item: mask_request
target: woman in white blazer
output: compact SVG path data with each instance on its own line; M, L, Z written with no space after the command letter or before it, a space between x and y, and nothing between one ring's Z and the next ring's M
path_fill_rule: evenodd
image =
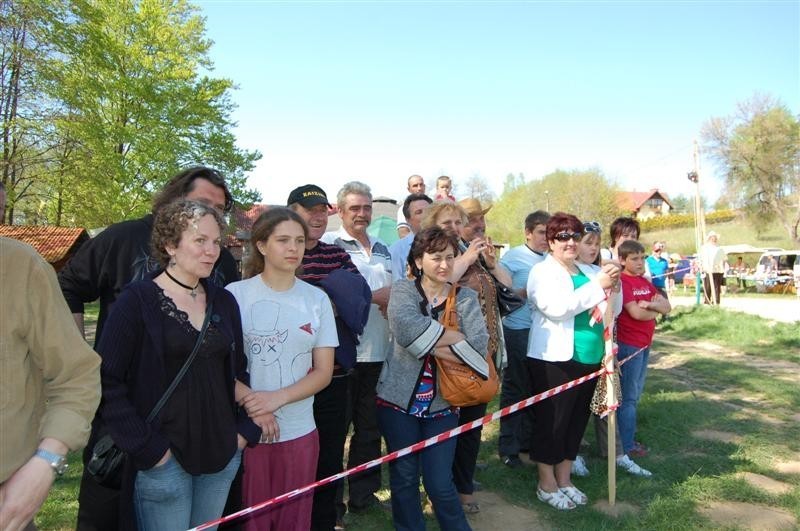
M619 267L615 264L608 264L599 269L589 265L577 263L577 247L584 231L583 223L573 215L560 212L553 215L547 225L547 237L551 253L531 270L527 286L528 300L532 310L532 322L528 351L528 364L534 395L598 370L604 353L603 323L591 324L591 310L606 297L606 292L619 278ZM589 407L596 379L533 405L534 422L530 457L537 462L538 474L537 498L557 509L568 510L587 503L587 496L572 484L570 476L572 463L576 457L581 439L590 415Z

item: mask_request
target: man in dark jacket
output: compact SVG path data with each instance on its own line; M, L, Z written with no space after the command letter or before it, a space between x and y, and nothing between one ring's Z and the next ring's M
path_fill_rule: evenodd
M321 479L342 471L342 466L347 427L346 410L347 406L349 373L355 363L357 338L367 321L371 299L371 291L346 251L337 246L324 243L319 240L327 229L329 205L325 191L314 185L307 185L296 188L290 194L286 205L301 216L309 227L301 273L297 277L326 291L334 305L340 346L336 348L334 371L331 383L314 396L314 415L320 441L317 471L317 479ZM314 490L311 529L315 531L331 531L344 510L336 511L336 494L341 481Z
M131 282L145 278L148 273L158 268L158 264L150 257L150 239L153 222L153 213L140 218L113 224L83 245L58 275L60 287L80 331L84 333L84 304L99 299L100 308L95 338L95 346L101 335L103 326L114 303L124 287ZM233 200L222 175L215 170L204 167L193 167L176 174L154 199L152 213L181 197L205 203L224 213L232 208ZM102 487L84 472L81 482L79 510L77 528L81 530L103 530L117 528L119 490ZM223 248L209 279L215 284L221 287L239 279L238 267L230 252ZM84 465L91 456L92 439L84 452ZM93 424L97 428L97 418ZM92 434L96 438L96 428Z

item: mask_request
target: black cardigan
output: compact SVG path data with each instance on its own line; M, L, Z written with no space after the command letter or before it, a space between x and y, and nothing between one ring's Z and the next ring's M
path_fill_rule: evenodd
M149 424L145 423L146 417L169 385L164 369L163 314L159 307L157 287L151 279L161 272L156 272L148 279L131 284L122 292L109 317L96 349L101 356L102 402L98 412L101 423L120 448L128 452L131 458L122 489L120 510L121 524L132 518L132 492L136 471L152 468L169 448L169 441L159 432L160 420L159 415ZM212 319L219 331L230 340L226 379L229 387L231 407L235 409L238 431L251 443L257 443L261 434L260 428L250 420L243 408L237 406L234 397L235 379L249 386L249 377L243 343L240 313L234 295L202 279L208 300L213 301Z

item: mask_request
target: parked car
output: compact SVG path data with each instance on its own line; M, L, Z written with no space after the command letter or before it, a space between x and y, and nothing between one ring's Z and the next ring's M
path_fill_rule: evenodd
M677 261L674 269L675 273L673 275L676 286L684 283L684 277L689 274L690 278L694 276L691 270L691 265L695 258L694 256L687 256Z

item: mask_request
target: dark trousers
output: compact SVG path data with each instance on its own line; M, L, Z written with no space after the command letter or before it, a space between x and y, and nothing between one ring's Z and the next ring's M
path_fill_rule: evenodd
M474 475L481 439L482 426L461 434L457 438L456 448L452 471L456 489L461 494L472 494L474 490ZM474 405L460 408L459 425L465 424L480 418L486 414L487 404Z
M704 293L705 304L719 304L721 301L720 294L721 296L721 288L724 278L724 273L713 273L709 274L706 274L703 279ZM710 285L713 280L713 286Z
M347 426L352 422L354 432L350 439L347 467L352 468L381 456L381 436L378 428L376 414L376 386L383 364L382 362L358 362L350 376ZM349 494L349 506L364 508L376 502L375 494L381 487L380 466L348 478Z
M527 349L529 334L529 329L518 330L503 327L507 351L508 365L503 374L500 404L501 409L531 396L531 389L530 378L527 366ZM520 451L528 450L531 436L531 408L529 407L500 419L500 428L498 442L498 452L500 456L517 456Z
M349 377L345 374L333 377L331 383L314 396L314 416L319 438L319 450L316 479L319 480L341 472L343 468L344 446L347 432L346 417ZM336 494L341 480L315 489L314 494L311 521L311 529L315 531L330 531L334 529L337 517L336 504Z
M541 464L555 465L565 460L575 460L583 434L586 428L590 414L589 408L596 384L596 378L533 405L533 434L531 439L530 458ZM582 364L571 360L562 362L551 362L530 358L528 363L534 395L598 370L600 364Z
M84 469L81 479L79 494L79 503L76 530L81 531L104 531L117 529L119 525L119 514L120 490L107 488L100 485L89 475L85 468L85 464L88 460L85 453L84 458Z

